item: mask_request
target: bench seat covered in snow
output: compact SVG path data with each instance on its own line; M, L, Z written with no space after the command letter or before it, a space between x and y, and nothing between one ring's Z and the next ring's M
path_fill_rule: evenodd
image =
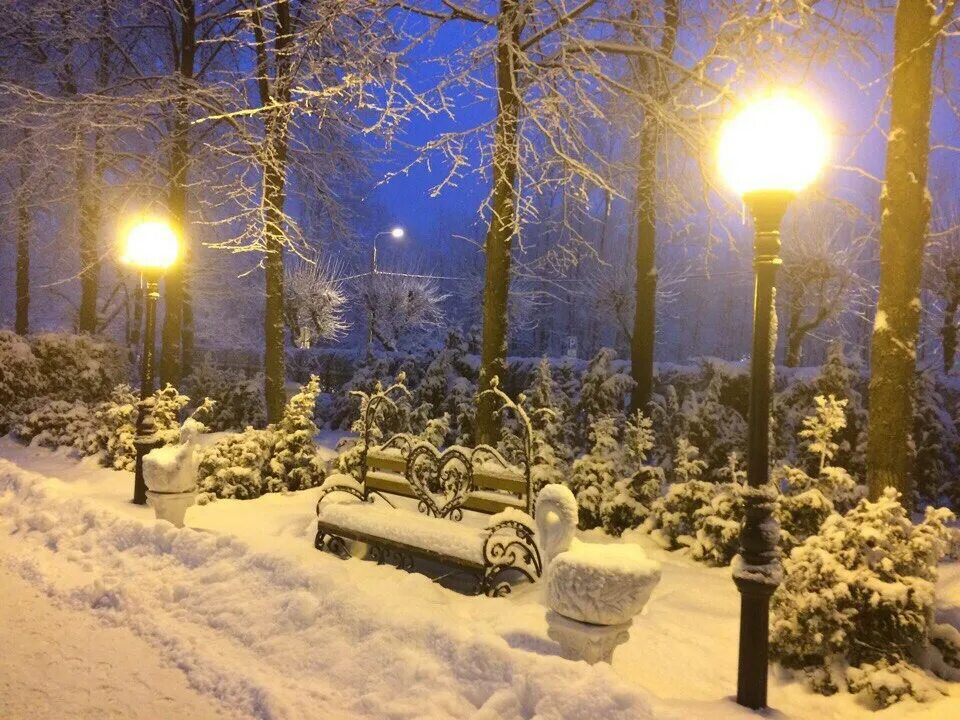
M444 497L435 498L429 493L428 509L419 513L389 505L379 492L365 494L362 485L350 476L337 474L327 478L321 487L321 496L317 505L317 535L314 543L317 549L328 549L345 557L349 555L345 539L368 545L368 557L380 563L388 562L406 570L414 570L414 558L419 557L458 569L475 577L477 592L495 596L508 594L512 580L524 578L534 583L541 576L542 566L532 518L519 508L507 508L490 517L485 528L461 523L462 513L433 514L433 510Z

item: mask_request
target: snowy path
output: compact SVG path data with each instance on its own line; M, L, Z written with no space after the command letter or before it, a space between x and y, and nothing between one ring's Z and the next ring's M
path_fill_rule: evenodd
M231 709L231 717L300 718L537 718L726 719L757 717L729 701L735 683L737 597L727 569L707 569L677 555L652 550L664 563L663 580L611 667L565 662L548 636L538 588L506 599L469 598L444 590L423 577L317 552L312 547L314 491L265 497L255 501L222 501L189 510L184 531L153 520L151 510L127 503L132 478L41 449L20 447L0 438L0 463L0 563L58 602L132 633L183 672L179 680ZM819 720L877 717L846 696L825 698L808 693L800 684L773 677L771 691L776 717ZM930 706L904 704L881 715L882 719L960 717L960 693ZM958 576L953 567L947 580L955 584Z
M61 720L66 718L95 720L180 717L202 720L237 718L237 714L222 712L211 699L193 690L182 672L161 662L155 649L126 628L106 626L89 613L58 606L18 576L0 566L1 601L0 628L3 650L0 654L0 716L6 720ZM0 535L0 555L16 549L15 543Z

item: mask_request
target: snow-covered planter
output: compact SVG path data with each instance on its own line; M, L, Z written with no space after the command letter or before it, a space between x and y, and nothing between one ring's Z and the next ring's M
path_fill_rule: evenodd
M642 611L660 578L660 564L649 559L639 546L630 544L595 544L579 542L574 536L577 520L577 503L571 491L563 485L555 484L544 487L538 495L536 514L539 538L547 566L546 572L547 604L553 611L566 618L594 625L623 625Z
M167 520L177 527L182 527L186 511L194 503L197 493L196 474L199 461L198 438L206 429L202 424L191 418L181 426L181 444L163 446L148 453L143 460L143 470L148 502L154 509L158 519Z
M954 667L960 654L946 633L931 633L937 565L947 547L949 510L928 508L924 520L915 526L892 488L876 502L862 501L845 515L832 514L818 531L784 559L785 579L772 598L771 656L786 668L802 671L815 689L829 695L844 685L852 692L865 693L880 707L908 694L919 700L929 699L930 683L916 681L923 673L903 669L914 664L942 675L960 678L960 668Z

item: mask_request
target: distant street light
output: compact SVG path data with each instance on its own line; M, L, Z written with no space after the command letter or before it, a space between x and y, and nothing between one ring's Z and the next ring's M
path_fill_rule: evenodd
M797 99L786 95L773 95L745 108L722 128L718 148L718 166L725 181L740 195L754 218L755 231L754 250L755 288L748 442L747 487L745 491L745 516L740 539L740 554L732 571L741 599L737 703L755 710L767 705L770 598L782 578L778 547L779 527L774 513L777 491L769 483L769 452L768 443L771 378L776 339L771 330L776 273L780 263L780 223L792 198L816 178L826 161L829 149L827 133L817 114Z
M374 277L378 272L378 241L379 237L387 235L391 236L394 240L401 240L405 235L405 230L401 227L397 226L388 231L383 231L376 234L373 239L372 256L371 260L370 285L372 291L374 281ZM368 299L368 327L366 352L368 359L372 354L373 337L375 318L375 310L372 300L372 294Z
M133 224L126 233L122 261L140 270L146 286L146 314L140 385L140 398L134 443L136 450L135 479L133 503L146 504L146 488L143 475L143 457L159 445L153 413L154 400L152 396L154 388L153 361L155 340L156 308L159 297L159 278L177 260L179 253L179 241L175 230L165 220L147 219Z

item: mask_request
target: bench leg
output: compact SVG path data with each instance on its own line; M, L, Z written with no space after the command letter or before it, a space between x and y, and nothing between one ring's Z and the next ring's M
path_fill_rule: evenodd
M399 569L412 572L414 568L414 560L413 556L398 549L385 545L369 544L369 557L380 565L385 564L390 564L395 566Z
M324 540L326 533L320 528L318 523L318 528L316 533L314 545L317 550L324 550Z

